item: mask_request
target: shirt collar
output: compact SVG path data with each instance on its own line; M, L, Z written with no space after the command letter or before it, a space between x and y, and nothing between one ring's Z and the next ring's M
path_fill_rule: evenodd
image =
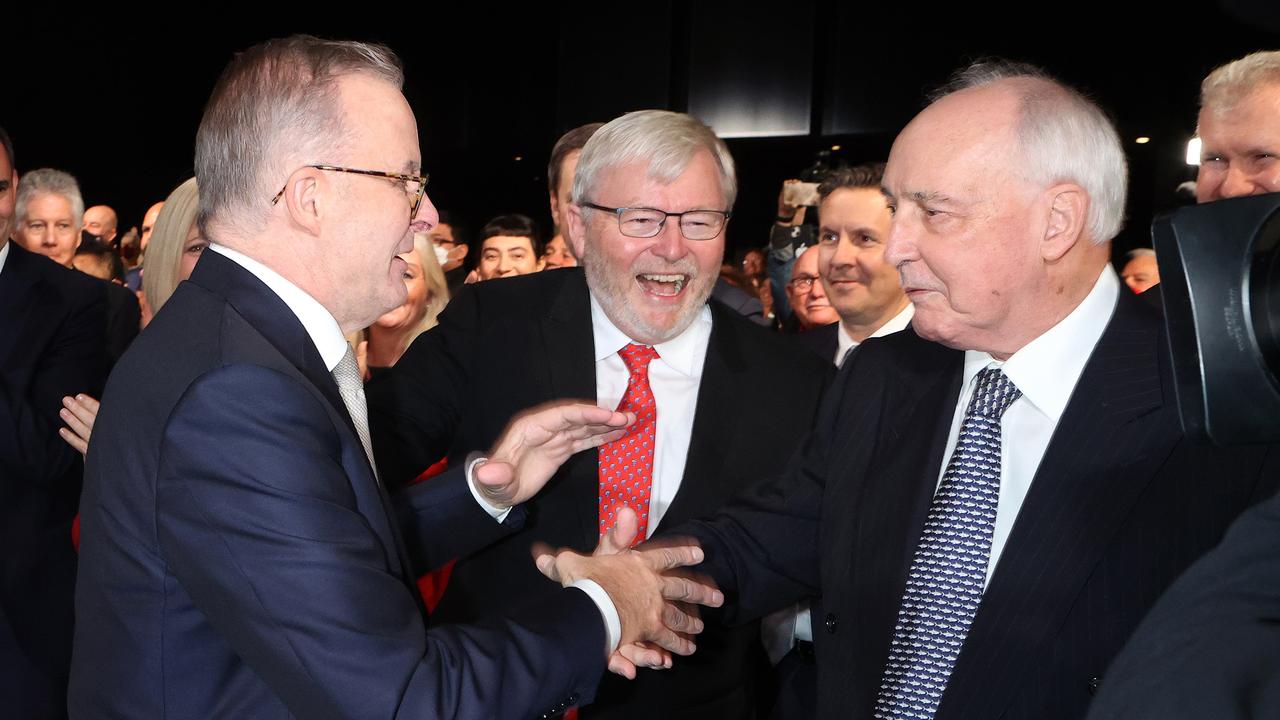
M6 240L0 248L0 272L2 272L7 260L9 253L9 248L13 241L11 240Z
M654 345L661 360L671 368L687 376L693 377L698 368L699 352L705 353L712 325L711 313L708 306L704 305L687 328L673 339ZM597 363L616 353L628 344L635 342L612 323L593 294L590 298L595 357Z
M1090 356L1109 322L1119 296L1119 280L1109 263L1103 270L1093 288L1083 301L1061 321L1020 349L1002 363L984 352L970 350L965 353L964 380L966 388L979 371L987 367L1000 367L1014 384L1032 404L1055 423L1059 420Z
M349 346L336 320L324 306L300 288L267 266L242 253L222 245L210 244L209 248L239 265L259 279L286 304L297 318L316 347L327 369L332 372L348 351Z
M880 337L900 331L907 327L914 315L914 304L909 301L901 311L867 337L870 338ZM840 321L837 337L838 348L836 357L842 360L850 349L860 344L849 336L842 321Z

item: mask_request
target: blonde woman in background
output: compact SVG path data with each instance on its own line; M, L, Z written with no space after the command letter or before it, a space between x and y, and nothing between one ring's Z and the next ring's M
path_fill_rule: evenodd
M179 282L188 278L208 243L200 234L196 221L199 205L196 178L191 178L180 185L168 196L157 218L148 246L143 273L143 292L140 298L143 328L173 294ZM60 436L81 453L85 454L99 405L98 400L84 393L73 397L64 397L61 417L68 427L59 429Z
M382 315L364 333L363 352L356 352L365 359L366 378L394 365L417 336L435 326L439 315L450 298L443 270L437 259L433 242L427 233L419 233L414 236L414 249L402 256L406 262L405 280L408 286L406 300L401 306Z

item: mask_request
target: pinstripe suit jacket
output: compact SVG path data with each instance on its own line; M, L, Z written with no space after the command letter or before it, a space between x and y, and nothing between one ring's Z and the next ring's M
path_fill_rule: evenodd
M937 718L1082 718L1111 660L1158 596L1191 562L1215 544L1231 521L1253 502L1270 494L1280 476L1280 453L1273 448L1221 450L1192 445L1181 432L1161 319L1134 296L1121 292L1115 312L1085 368L1043 458L981 604L938 711ZM715 518L686 527L708 552L705 567L725 589L733 611L743 619L771 611L811 592L822 596L813 613L820 716L870 718L908 570L936 484L961 383L963 352L925 341L909 330L865 343L846 364L825 399L816 428L782 477L759 486Z

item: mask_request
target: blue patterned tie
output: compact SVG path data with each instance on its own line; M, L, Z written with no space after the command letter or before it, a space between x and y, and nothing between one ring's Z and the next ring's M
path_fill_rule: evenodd
M910 569L873 715L879 719L933 719L982 597L997 511L1001 469L1001 417L1021 393L999 368L988 368L978 373L973 394L961 425L956 445L931 505Z

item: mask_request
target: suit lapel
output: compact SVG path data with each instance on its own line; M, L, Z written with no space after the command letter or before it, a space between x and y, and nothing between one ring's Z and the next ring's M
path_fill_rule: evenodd
M550 385L548 397L558 399L571 398L596 400L594 345L588 288L582 270L557 272L565 278L552 301L547 316L542 319L541 327ZM572 456L559 471L560 482L565 483L577 517L580 548L594 548L598 538L598 450L592 449Z
M749 401L749 393L743 391L748 385L745 381L747 351L743 347L739 332L726 315L730 311L716 300L709 303L712 315L712 327L698 392L687 458L679 489L658 527L659 531L706 513L714 498L729 495L720 488L725 479L723 470L732 450L731 442L744 415L740 404Z
M1160 339L1157 321L1122 290L1117 309L1086 367L1060 420L1019 513L949 683L938 717L998 717L1008 706L1043 647L1050 645L1105 549L1156 472L1178 441L1177 427L1161 409L1166 402L1159 363Z
M866 468L864 481L842 476L840 485L850 494L831 498L837 506L857 508L855 523L832 523L834 528L843 525L848 536L838 535L825 543L854 548L845 578L837 581L837 587L852 587L855 648L853 677L858 708L869 708L874 704L908 572L938 480L951 423L962 380L963 354L920 341L928 353L919 357L926 362L893 375L894 381L881 388L853 387L847 391L854 394L881 393L878 418L853 418L853 426L840 425L828 472L849 474L851 468ZM861 462L851 457L869 436L878 439L870 459ZM919 428L929 428L923 445Z
M29 323L38 322L38 298L29 290L37 280L29 265L34 257L10 239L8 257L0 274L0 318L4 318L5 331L0 333L0 361L6 369L30 365L30 349L15 345L20 338L28 341L39 334L28 332L27 327Z
M352 486L358 506L387 548L394 548L397 556L389 561L392 567L406 583L412 578L404 545L395 520L396 515L385 490L375 479L352 421L333 379L312 340L292 310L256 276L215 251L203 254L190 279L225 298L229 305L252 326L295 368L319 391L348 431L347 444L355 449L355 472L364 472L367 482L359 482L353 477Z

